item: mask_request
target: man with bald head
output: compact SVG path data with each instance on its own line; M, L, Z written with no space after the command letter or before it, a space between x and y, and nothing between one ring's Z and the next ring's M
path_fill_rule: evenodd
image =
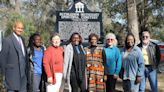
M21 36L24 30L24 25L22 21L16 20L13 25L12 27L12 31L13 31L9 36L4 39L3 40L2 45L2 49L0 53L0 62L2 70L2 72L5 78L4 83L5 86L7 90L7 92L27 92L27 72L26 74L27 68L27 59L25 45L23 40Z

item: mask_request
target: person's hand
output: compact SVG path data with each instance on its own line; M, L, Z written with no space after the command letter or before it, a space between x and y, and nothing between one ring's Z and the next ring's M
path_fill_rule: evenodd
M107 81L107 75L104 75L104 81Z
M119 76L116 74L114 74L113 77L114 79L118 79Z
M51 84L53 83L53 81L52 77L49 77L47 80L48 83Z
M137 84L141 82L141 77L139 76L137 76L135 82L135 84Z

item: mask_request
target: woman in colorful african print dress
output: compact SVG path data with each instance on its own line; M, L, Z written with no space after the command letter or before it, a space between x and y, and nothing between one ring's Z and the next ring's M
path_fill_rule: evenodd
M87 63L86 61L87 65L87 92L104 92L105 90L104 75L104 69L102 57L102 48L97 46L98 36L95 34L93 33L89 35L89 40L90 46L86 48L85 48L87 59Z

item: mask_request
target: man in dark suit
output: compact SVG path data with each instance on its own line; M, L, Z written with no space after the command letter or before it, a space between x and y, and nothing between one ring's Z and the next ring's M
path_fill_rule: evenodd
M7 92L27 92L27 73L26 75L27 69L27 59L25 45L23 40L21 36L21 35L23 32L24 27L23 22L17 20L17 21L14 22L13 27L13 32L7 37L3 40L2 45L2 49L0 53L0 62L2 70L2 72L5 78L4 83L5 86L7 90Z

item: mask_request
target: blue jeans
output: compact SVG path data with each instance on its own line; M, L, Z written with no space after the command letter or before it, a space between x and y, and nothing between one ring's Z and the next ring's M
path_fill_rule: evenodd
M139 89L139 92L145 92L145 87L146 89L145 85L146 87L146 79L148 78L150 84L151 90L151 92L158 92L157 78L157 70L152 67L154 66L145 66L145 75L143 79L141 81Z
M137 84L135 84L135 80L123 80L123 86L124 92L138 92L139 90L139 83Z
M39 74L34 74L33 79L33 92L39 92L39 87L41 79L41 75Z

